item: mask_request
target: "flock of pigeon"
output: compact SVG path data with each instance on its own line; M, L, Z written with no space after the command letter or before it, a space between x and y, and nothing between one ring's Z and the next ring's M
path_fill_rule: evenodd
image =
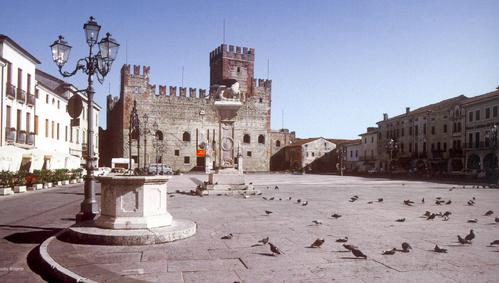
M336 239L336 243L343 243L343 247L357 258L367 259L367 257L357 246L345 243L348 242L348 237ZM421 217L427 220L433 220L437 217L442 218L442 221L448 221L450 216L452 213L449 211L433 213L427 210ZM265 237L256 244L251 247L268 245L273 256L284 254L278 247L271 243L269 237ZM397 252L408 253L412 248L409 243L403 242L401 245L401 249L395 248L383 251L381 255L393 255ZM458 242L462 245L470 245L475 237L476 236L472 228L469 233L463 238L461 235L457 235ZM320 248L325 242L325 238L317 238L308 248ZM449 205L453 202L450 200L445 200L440 197L436 197L435 202L436 206ZM437 245L432 250L437 253L447 253L447 249L442 248ZM262 196L262 200L270 201L277 200L281 201L284 199L275 197L276 196L268 197ZM414 206L415 202L411 200L404 200L402 205L409 206ZM295 203L304 206L308 206L308 201L297 199ZM473 197L467 203L468 206L474 206L477 198ZM354 195L349 200L349 202L355 202L359 200L359 195ZM228 240L232 239L233 235L232 233L228 234L220 239ZM342 217L342 214L334 213L330 216L335 219ZM499 246L499 240L495 240L489 244L491 246ZM495 213L490 209L489 211L485 212L484 216L490 216ZM312 223L316 225L321 225L323 221L317 220L313 220ZM477 223L479 219L469 219L467 223ZM397 222L406 222L406 217L394 220ZM269 210L265 210L265 215L270 216L273 212ZM499 217L495 217L495 223L499 225ZM378 198L377 202L381 203L385 200L382 198ZM279 186L275 186L273 190L279 190ZM287 200L291 201L293 197L288 197ZM423 198L420 203L425 203L425 199ZM371 204L375 201L368 201L367 204ZM452 191L455 187L448 190ZM262 195L261 191L258 195ZM271 189L269 186L267 190Z

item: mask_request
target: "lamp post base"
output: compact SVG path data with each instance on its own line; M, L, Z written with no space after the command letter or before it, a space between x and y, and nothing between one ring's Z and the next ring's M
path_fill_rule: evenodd
M97 206L97 202L92 202L94 203L81 203L81 210L76 216L76 223L78 223L95 219L99 213L99 210Z

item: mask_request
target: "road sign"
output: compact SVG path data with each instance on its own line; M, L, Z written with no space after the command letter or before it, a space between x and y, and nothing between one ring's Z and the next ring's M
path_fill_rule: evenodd
M205 155L205 150L203 149L199 149L197 150L196 151L196 157L204 157Z
M69 99L68 104L67 106L69 115L74 119L78 118L80 115L83 109L83 102L81 96L77 94L75 94Z

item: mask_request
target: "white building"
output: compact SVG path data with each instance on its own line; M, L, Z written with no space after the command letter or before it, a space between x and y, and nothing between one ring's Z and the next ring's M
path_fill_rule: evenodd
M86 147L87 120L85 106L80 117L80 126L70 127L71 119L67 111L67 102L71 96L76 94L81 95L86 106L86 96L82 94L73 86L48 74L36 69L36 65L40 63L36 58L10 38L4 35L0 35L0 142L0 170L16 171L22 169L33 171L37 169L79 168L84 162L82 156ZM97 147L99 105L94 104L95 125L94 130L94 145Z
M378 159L377 151L378 151L377 143L378 137L378 128L374 127L369 127L365 133L360 134L361 140L360 156L359 169L362 172L366 172L372 169L379 169L379 164L375 164Z
M319 170L326 165L327 161L321 160L325 155L336 148L336 144L324 138L320 137L318 138L298 139L292 144L285 146L285 162L290 169L299 169L303 168L306 172L310 170L318 169Z
M349 142L342 143L342 147L344 147L344 152L347 154L344 158L345 164L344 166L346 170L351 172L353 171L357 171L359 170L360 160L360 156L362 148L361 141L360 139L356 139L358 140L353 140Z

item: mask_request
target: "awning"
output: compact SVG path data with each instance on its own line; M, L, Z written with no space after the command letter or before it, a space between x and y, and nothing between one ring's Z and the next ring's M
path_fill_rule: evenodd
M33 172L33 170L41 170L43 166L45 158L46 151L45 151L38 149L28 149L30 150L26 150L23 154L23 158L31 158L31 163L30 172Z

